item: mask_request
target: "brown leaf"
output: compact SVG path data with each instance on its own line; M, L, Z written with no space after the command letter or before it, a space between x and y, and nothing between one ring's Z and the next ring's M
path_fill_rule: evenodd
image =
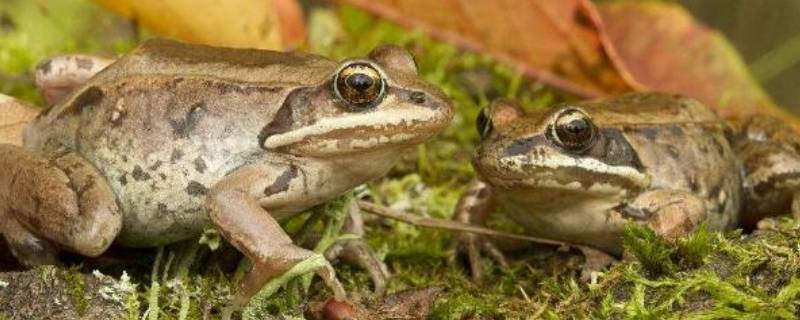
M39 112L39 109L15 99L0 94L0 144L7 144L22 145L22 132L25 125L30 121L34 119Z
M304 315L309 319L329 320L342 319L369 319L373 320L394 319L424 319L428 318L432 306L444 289L437 287L424 287L422 288L413 288L400 291L380 299L374 299L362 297L360 302L339 302L331 300L310 303L307 307Z
M488 52L499 60L515 66L525 73L542 81L580 95L589 97L640 88L638 84L623 68L618 68L604 50L598 33L599 15L594 6L587 0L533 0L527 1L505 0L339 0L359 7L405 26L421 29L435 37L475 51Z
M530 0L526 1L504 0L338 0L356 6L405 26L422 30L437 38L471 50L489 53L500 61L516 66L526 74L554 86L584 97L592 97L617 93L628 90L669 92L693 97L718 110L727 118L740 119L757 112L764 112L791 119L796 128L800 128L800 122L777 107L752 78L738 54L722 36L694 20L690 14L676 4L652 1L615 1L598 7L588 0Z
M232 47L247 47L278 50L293 47L304 41L305 35L305 24L300 7L296 0L228 0L224 1L210 0L94 0L99 4L109 9L165 36L177 38L189 42Z
M660 2L616 2L600 6L600 12L605 24L605 43L607 50L615 52L612 56L618 57L620 66L625 68L649 90L677 93L693 97L716 109L725 117L737 119L759 112L766 112L786 117L786 112L777 108L769 97L753 79L739 55L723 36L694 20L688 12L678 5Z

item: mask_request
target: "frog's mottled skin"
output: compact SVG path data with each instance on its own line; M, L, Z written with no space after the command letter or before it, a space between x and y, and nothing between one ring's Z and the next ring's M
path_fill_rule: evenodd
M154 246L175 242L198 234L210 223L202 205L209 188L226 174L252 159L273 157L259 146L257 138L262 129L272 121L289 94L296 89L324 83L339 63L319 56L252 51L245 51L229 54L224 50L187 50L186 46L170 43L150 43L117 61L114 65L89 81L60 104L46 111L26 130L25 143L27 147L47 153L65 149L77 151L104 175L117 196L123 216L123 227L116 241L128 246ZM286 162L281 155L273 161Z
M787 126L764 125L761 117L743 126L750 135L737 136L733 128L697 101L683 97L657 93L633 93L606 99L560 105L550 109L526 114L512 102L498 101L485 111L484 137L474 158L474 166L480 177L465 195L458 208L456 218L466 222L481 223L496 204L502 206L507 214L534 236L575 244L584 249L619 255L622 250L622 232L626 221L636 221L648 225L661 235L674 237L685 234L704 224L712 230L724 230L739 226L743 202L757 203L753 196L760 185L761 194L771 194L782 203L791 203L791 192L781 189L769 189L772 193L765 191L765 181L773 179L773 184L792 182L791 174L778 170L783 167L790 171L800 165L795 147L779 149L766 136L797 137ZM586 148L571 150L557 143L554 129L556 119L567 111L578 109L588 116L595 129L595 139ZM755 132L764 127L772 128L758 138ZM474 236L464 236L462 240L474 241ZM482 248L497 253L490 244ZM763 170L756 175L752 173L759 168ZM747 166L743 166L741 159L747 160Z
M390 46L374 49L369 58L340 62L309 54L205 47L154 39L115 62L45 111L25 130L24 149L0 144L0 166L10 169L0 175L0 227L18 257L30 264L47 261L56 247L88 255L99 255L113 242L128 246L157 246L193 237L213 223L231 243L253 259L255 267L244 284L245 297L253 293L264 280L288 269L314 254L294 245L276 222L332 198L387 172L403 152L442 130L449 122L453 111L440 91L418 79L412 58L402 49ZM333 76L352 63L371 66L385 82L384 94L368 107L353 107L334 91ZM321 273L339 296L341 289L329 267ZM53 62L48 62L45 69L53 69Z

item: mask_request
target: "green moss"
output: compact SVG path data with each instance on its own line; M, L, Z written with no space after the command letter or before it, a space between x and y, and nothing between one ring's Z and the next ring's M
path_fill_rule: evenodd
M126 320L140 320L140 310L141 304L140 306L139 296L138 292L134 292L127 296L125 303L126 316Z
M701 266L706 262L716 243L715 238L716 235L708 230L705 225L699 228L696 232L684 238L678 240L675 253L679 260L679 264L685 268L692 268Z
M658 237L653 230L635 223L628 223L625 228L623 242L626 252L631 254L637 258L641 264L644 270L655 276L665 275L669 275L676 271L676 266L671 259L676 249L662 238Z
M83 315L85 312L92 295L86 292L86 284L84 276L80 272L79 268L71 268L61 272L62 278L65 283L65 290L70 299L72 304L79 315Z

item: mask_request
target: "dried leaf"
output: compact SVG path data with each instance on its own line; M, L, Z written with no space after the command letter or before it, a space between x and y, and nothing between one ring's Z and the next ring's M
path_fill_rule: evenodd
M22 131L25 125L30 121L34 119L39 112L39 109L7 96L0 94L0 144L5 144L22 145Z
M580 95L589 97L640 88L638 83L621 68L617 68L605 51L598 33L599 15L594 6L587 0L533 0L527 1L505 0L447 0L441 1L419 0L339 0L356 6L405 26L420 29L438 38L472 50L490 53L497 59L518 67L521 71L542 81Z
M693 97L718 110L727 118L740 119L757 112L774 114L791 120L797 129L799 122L777 107L752 78L738 54L722 36L694 20L690 14L676 4L654 1L616 1L597 6L588 0L532 0L526 1L504 0L450 0L440 1L418 0L340 0L410 28L420 29L435 37L471 50L489 53L500 61L514 65L528 75L554 86L584 97L613 94L629 90L670 92Z
M425 319L429 317L431 308L443 291L442 287L432 287L412 288L400 291L379 299L374 299L362 297L357 301L339 302L332 300L313 302L308 304L304 314L306 318L331 320L336 319L373 319L377 320L400 319Z
M628 2L622 1L600 6L600 12L605 23L606 45L608 50L615 51L621 65L650 90L677 93L693 97L720 112L724 117L738 119L756 113L764 112L790 118L785 111L778 109L769 97L753 79L739 55L727 40L720 34L695 21L690 14L679 5L661 2Z
M177 38L190 42L232 47L249 47L267 49L283 49L294 47L305 40L305 25L301 9L296 0L229 0L225 1L207 0L94 0L109 9L165 36Z

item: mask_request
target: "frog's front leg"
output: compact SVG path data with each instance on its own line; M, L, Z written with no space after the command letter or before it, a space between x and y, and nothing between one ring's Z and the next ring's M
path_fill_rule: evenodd
M0 145L0 166L4 170L0 177L0 229L14 254L24 265L57 264L55 248L61 248L86 256L98 256L108 248L119 233L122 223L122 218L117 205L115 196L102 175L89 163L76 153L68 152L46 156L39 155L17 146Z
M630 203L614 208L615 213L624 218L638 222L648 226L658 235L672 239L685 235L693 231L705 221L708 215L707 208L703 199L690 192L679 190L660 189L646 192L640 195Z
M233 172L212 187L206 201L210 218L225 239L250 259L252 268L243 280L240 291L233 302L234 308L242 307L270 279L284 274L297 264L309 259L320 258L318 254L295 245L276 220L260 205L259 200L267 197L266 193L273 193L277 190L289 190L292 182L290 177L296 176L296 168L284 165L266 164L255 164L242 167ZM334 268L326 261L325 265L316 272L334 293L334 298L341 301L345 298L344 289L336 278Z
M55 104L61 98L75 89L86 81L112 63L114 60L97 56L85 55L64 55L52 57L42 61L37 65L34 77L35 83L39 90L47 105Z
M325 254L327 259L333 260L338 258L352 265L356 265L367 271L372 279L374 284L375 294L380 295L385 294L386 284L390 274L386 266L363 238L365 232L362 214L358 205L357 201L351 201L347 219L343 228L344 234L355 237L351 239L340 240L329 249Z
M488 184L474 179L461 197L456 207L453 219L459 222L483 226L496 206L491 189ZM482 253L487 253L492 259L503 267L507 266L507 262L502 252L497 247L491 239L477 235L473 233L460 233L456 238L454 258L462 252L466 254L467 262L469 265L473 280L480 281L483 277L484 272L481 261Z

